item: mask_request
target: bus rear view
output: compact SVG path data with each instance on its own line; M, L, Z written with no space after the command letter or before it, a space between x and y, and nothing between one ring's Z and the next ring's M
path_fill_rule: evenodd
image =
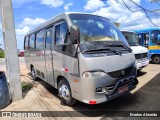
M75 13L64 13L59 15L40 27L50 26L47 24L53 24L53 27L51 28L53 35L51 43L52 45L51 49L52 55L51 61L53 66L50 72L52 74L53 72L53 79L46 79L47 77L46 72L43 79L54 87L58 89L58 94L62 102L70 106L75 104L77 100L81 101L88 104L96 104L111 100L124 94L134 89L138 83L138 81L136 78L137 70L135 64L135 57L126 40L122 34L108 19L98 16L89 14ZM40 69L40 67L35 67L33 63L26 63L33 66L34 66L34 76L42 78L36 73L44 69ZM44 71L49 71L47 65ZM44 41L44 46L46 44Z
M149 49L149 60L153 61L151 62L155 64L160 64L160 28L151 28L147 29L135 30L136 33L138 37L139 43L140 45L145 47Z

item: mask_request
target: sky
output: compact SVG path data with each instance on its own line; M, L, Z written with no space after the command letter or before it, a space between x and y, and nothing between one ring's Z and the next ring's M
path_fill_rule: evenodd
M17 45L18 49L23 49L23 47L24 35L29 31L41 24L60 13L67 12L82 12L95 14L103 16L108 18L114 22L122 23L121 24L121 29L130 30L142 29L144 28L155 27L149 20L145 18L146 16L143 11L132 12L126 8L123 3L123 0L12 0L14 16L15 28L17 41ZM160 1L158 5L155 1L153 4L150 0L132 0L143 7L151 10L160 9ZM138 8L128 0L124 0L128 6L134 10L134 11L138 10ZM160 16L152 17L152 21L156 24L160 26ZM2 34L0 34L0 44L4 45L3 44ZM2 28L0 25L0 33L2 33Z

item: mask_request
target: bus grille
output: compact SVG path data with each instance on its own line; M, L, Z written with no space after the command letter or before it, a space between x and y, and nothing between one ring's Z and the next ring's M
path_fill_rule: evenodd
M138 59L148 58L148 54L147 53L143 53L141 54L135 54L135 58Z
M125 81L124 79L122 83L122 80L119 85L119 87L126 85L131 86L129 85L133 82L133 78L128 79L130 80L125 79Z
M120 78L124 77L128 75L132 72L133 68L134 67L129 67L131 68L128 68L116 71L112 72L109 72L108 75L113 78Z

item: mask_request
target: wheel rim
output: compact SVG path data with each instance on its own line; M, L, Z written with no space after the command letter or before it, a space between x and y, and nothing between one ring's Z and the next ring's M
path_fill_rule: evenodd
M160 62L160 58L159 57L155 57L154 60L155 63L159 63Z
M60 85L59 92L59 96L64 99L67 100L71 99L70 98L70 92L68 88L64 83L61 87Z

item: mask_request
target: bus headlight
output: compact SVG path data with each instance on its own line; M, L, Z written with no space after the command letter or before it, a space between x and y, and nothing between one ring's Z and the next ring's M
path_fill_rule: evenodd
M106 75L106 73L102 72L98 72L100 71L96 72L87 72L83 73L83 77L86 78L98 78L102 77Z

